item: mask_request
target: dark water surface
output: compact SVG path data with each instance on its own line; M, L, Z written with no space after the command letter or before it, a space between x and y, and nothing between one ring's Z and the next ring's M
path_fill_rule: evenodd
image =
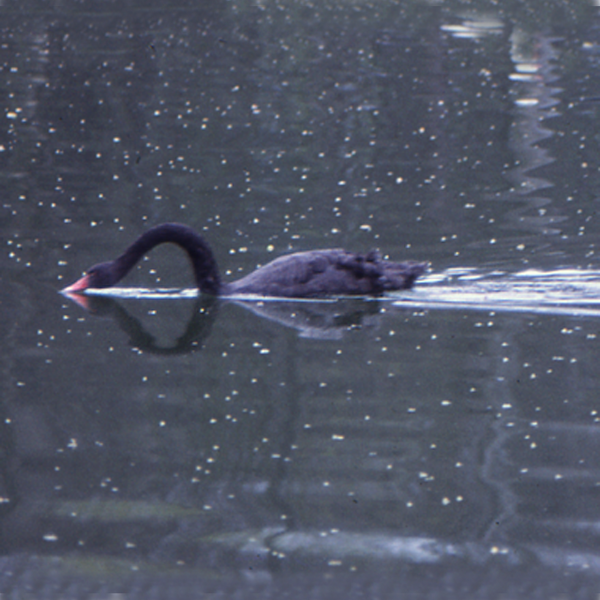
M362 2L215 2L24 2L0 7L0 77L1 275L0 595L4 598L487 598L595 598L600 592L600 266L596 255L600 231L600 14L587 2L472 3ZM88 298L87 309L56 293L94 263L114 257L147 227L165 221L182 221L205 233L228 280L289 251L338 246L363 251L376 247L391 258L431 260L431 271L415 290L383 298L303 302L218 300L174 293L159 298L143 289L190 286L191 272L178 248L159 247L122 283L139 291Z

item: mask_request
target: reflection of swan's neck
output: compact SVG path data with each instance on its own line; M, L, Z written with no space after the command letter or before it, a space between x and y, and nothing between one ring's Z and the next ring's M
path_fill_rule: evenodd
M220 276L214 256L207 242L193 230L185 225L168 223L151 228L126 249L124 253L114 261L117 279L115 283L123 278L141 258L156 246L168 242L176 244L186 251L192 263L198 288L204 293L218 295L221 290Z

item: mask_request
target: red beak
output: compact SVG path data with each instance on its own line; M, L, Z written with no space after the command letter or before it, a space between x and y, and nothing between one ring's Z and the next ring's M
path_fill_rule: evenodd
M86 274L74 283L67 287L62 290L62 293L71 294L81 292L85 290L89 287L89 282L90 276Z

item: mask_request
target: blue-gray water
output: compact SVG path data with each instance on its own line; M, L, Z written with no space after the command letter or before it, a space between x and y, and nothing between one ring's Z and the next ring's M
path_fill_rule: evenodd
M600 592L600 377L600 268L598 262L600 175L600 14L592 2L465 3L216 2L25 2L0 7L0 77L1 275L0 595L7 598L331 598L595 598ZM191 272L178 248L158 247L121 285L135 290L88 298L86 308L57 293L91 265L116 256L150 224L181 221L201 231L211 243L225 279L233 279L286 252L321 247L378 248L391 258L429 260L432 268L414 290L381 298L302 302L215 300L174 292L154 294L147 289L190 287Z

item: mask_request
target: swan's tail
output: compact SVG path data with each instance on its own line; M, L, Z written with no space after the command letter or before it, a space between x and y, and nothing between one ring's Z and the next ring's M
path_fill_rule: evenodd
M410 289L413 285L416 279L420 276L427 270L429 263L424 262L406 261L408 262L398 263L389 262L381 263L384 268L383 273L380 277L379 281L385 291L389 291L405 289Z

